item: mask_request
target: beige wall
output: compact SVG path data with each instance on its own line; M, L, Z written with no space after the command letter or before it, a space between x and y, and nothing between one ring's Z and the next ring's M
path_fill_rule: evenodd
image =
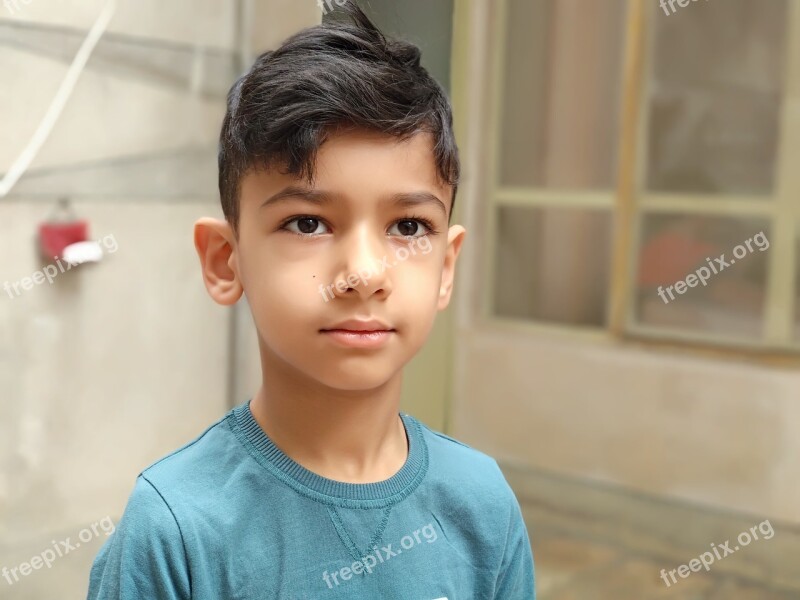
M215 153L226 91L237 74L236 55L243 42L237 35L236 3L228 0L117 0L117 10L54 130L27 173L7 198L0 198L0 282L16 282L42 268L34 242L36 227L62 195L71 198L76 213L90 221L92 239L113 235L118 248L98 264L80 266L13 298L0 290L0 566L14 567L68 536L75 540L81 529L108 516L118 520L138 473L150 463L194 438L227 411L229 311L214 304L205 292L192 242L192 223L202 215L219 215ZM99 0L32 0L13 15L0 5L0 107L0 176L10 167L36 128L103 2ZM10 586L0 579L0 598L85 598L89 566L105 535ZM259 0L248 22L256 47L273 44L303 25L320 21L316 4Z
M452 434L487 451L499 460L622 485L641 491L800 523L800 477L797 458L800 454L800 373L738 363L697 358L690 355L641 350L529 333L480 330L462 333L458 346Z

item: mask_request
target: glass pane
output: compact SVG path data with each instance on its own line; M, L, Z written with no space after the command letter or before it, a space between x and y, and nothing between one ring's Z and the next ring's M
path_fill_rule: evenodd
M768 259L766 251L770 246L768 221L763 219L741 219L691 215L650 215L645 218L638 265L636 318L640 323L675 331L698 333L706 332L737 339L757 340L762 339Z
M508 0L505 47L504 82L501 104L502 113L499 180L502 185L581 189L609 189L615 187L619 108L625 33L625 0L604 0L600 3L581 0Z
M654 45L648 131L647 188L654 191L720 194L770 194L773 188L787 45L785 24L788 9L786 0L755 2L751 0L726 0L709 2L693 2L682 8L675 4L676 14L667 16L659 7L653 15Z
M612 234L612 219L609 211L599 210L510 207L499 207L496 237L495 290L494 307L497 316L601 327L605 325L609 283Z

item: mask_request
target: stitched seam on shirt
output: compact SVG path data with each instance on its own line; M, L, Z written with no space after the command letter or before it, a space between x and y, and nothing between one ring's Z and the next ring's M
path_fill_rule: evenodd
M175 522L179 532L184 553L184 557L189 581L189 598L192 599L192 576L191 569L189 565L189 559L184 536L179 522L172 508L165 498L152 482L145 476L142 475L140 476L149 484L162 500L172 516Z
M334 507L327 507L328 514L340 539L345 546L348 552L355 560L359 560L358 556L358 550L353 541L345 529L340 517L340 516Z
M389 515L393 506L389 506L384 509L383 517L371 539L366 550L362 553L358 548L347 531L339 513L335 506L327 508L331 520L341 540L354 560L359 561L372 551L381 540L384 531L388 523Z
M476 449L458 440L440 432L432 430L428 428L431 433L439 438L444 439L457 444L463 447L467 448L471 450L476 450Z
M202 440L211 430L227 420L227 415L210 426L196 439L190 442L159 459L141 471L140 475L154 467L169 458L191 447Z
M515 497L511 502L512 506L509 516L507 529L503 547L503 552L499 566L497 576L495 577L493 595L503 583L507 575L509 564L504 570L503 566L508 550L508 544L515 515L515 510L513 505L516 501ZM502 473L502 471L496 461L494 461L497 468ZM503 478L505 482L505 477L503 474ZM511 493L513 497L513 489Z

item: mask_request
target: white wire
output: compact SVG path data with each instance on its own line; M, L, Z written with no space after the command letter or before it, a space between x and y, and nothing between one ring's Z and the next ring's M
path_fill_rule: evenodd
M116 5L116 0L107 0L99 15L77 53L65 76L42 121L27 145L0 182L0 199L7 195L29 167L54 127L73 91L81 74L95 47L104 33L115 11Z

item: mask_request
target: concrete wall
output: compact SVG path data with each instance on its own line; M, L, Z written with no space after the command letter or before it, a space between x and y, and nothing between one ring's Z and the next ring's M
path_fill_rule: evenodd
M47 216L58 197L69 197L78 215L89 220L93 240L112 235L118 248L99 263L77 267L16 296L0 295L0 567L13 568L68 536L76 540L81 529L108 516L117 521L140 469L199 434L227 411L229 311L214 304L205 293L192 241L192 223L202 215L219 216L215 151L227 89L239 72L238 53L244 39L238 31L237 3L226 0L119 0L116 12L54 130L30 168L8 198L0 198L0 282L18 282L43 267L34 242L37 224ZM11 12L0 6L0 174L5 173L30 139L103 3L99 0L32 1ZM102 534L59 560L51 569L34 572L12 586L0 579L0 598L85 598L89 564L105 538ZM259 1L246 25L244 42L253 47L272 45L302 25L320 21L315 3Z
M453 413L454 435L512 463L626 486L635 490L798 523L800 519L800 475L797 458L800 453L800 373L670 353L515 332L481 330L461 333L456 374L457 378Z

